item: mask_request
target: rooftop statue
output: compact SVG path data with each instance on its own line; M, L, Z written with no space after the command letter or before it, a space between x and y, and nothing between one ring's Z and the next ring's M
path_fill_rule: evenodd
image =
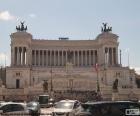
M112 27L110 27L108 26L107 28L107 23L102 23L103 25L103 27L101 27L101 32L108 32L112 31Z
M27 25L25 28L24 23L25 22L21 22L20 21L21 25L16 26L16 30L19 32L25 31L25 33L27 29Z

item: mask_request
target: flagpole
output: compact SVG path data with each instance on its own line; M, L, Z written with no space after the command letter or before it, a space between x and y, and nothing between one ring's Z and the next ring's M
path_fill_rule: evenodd
M51 68L51 93L53 91L53 87L52 78L52 66Z

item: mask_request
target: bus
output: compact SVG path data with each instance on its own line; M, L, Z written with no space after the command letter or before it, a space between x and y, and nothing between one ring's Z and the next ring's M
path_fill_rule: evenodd
M50 98L48 94L44 94L46 95L39 95L38 101L40 105L40 107L49 107L49 100Z

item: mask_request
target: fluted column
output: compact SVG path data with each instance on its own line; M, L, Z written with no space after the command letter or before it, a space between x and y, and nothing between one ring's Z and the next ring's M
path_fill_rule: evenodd
M17 64L17 47L15 47L15 51L14 60L16 66Z
M44 50L42 50L42 65L44 68Z
M56 66L56 50L54 50L53 53L53 57L54 59L53 58L54 62L54 66Z
M21 59L21 65L23 65L23 47L21 47L21 57L20 55Z
M52 66L52 50L50 50L50 54L49 58L50 62L50 66Z
M36 50L34 50L34 66L36 66Z
M40 50L38 50L38 66L40 66Z
M118 48L116 46L116 64L118 64Z
M19 65L21 65L21 47L19 47Z
M57 58L58 62L57 65L60 66L60 53L58 49L58 60Z
M109 64L110 66L112 62L111 55L112 57L111 52L111 48L109 48Z
M62 51L62 67L64 63L64 61L63 58L64 60L63 50Z
M76 65L75 62L75 51L73 51L74 55L73 57L73 61L74 65Z
M48 50L46 50L46 60L45 58L46 62L46 66L48 66Z
M89 50L89 66L91 66L91 50Z
M97 50L94 51L95 59L95 65L97 62Z
M20 60L19 47L17 47L17 65L19 65Z
M114 64L114 58L113 54L114 56L113 49L112 47L111 49L112 57L111 55L112 59L112 67Z
M24 64L28 65L29 64L29 60L28 57L29 59L28 49L26 47L26 63Z
M12 66L15 65L15 56L14 58L15 54L15 48L11 48L11 64Z
M81 50L81 66L83 66L83 50Z
M23 65L25 65L25 49L27 48L23 47Z
M77 66L79 66L79 49L77 52Z
M113 48L113 64L116 65L116 48Z
M87 66L87 49L85 52L85 66Z

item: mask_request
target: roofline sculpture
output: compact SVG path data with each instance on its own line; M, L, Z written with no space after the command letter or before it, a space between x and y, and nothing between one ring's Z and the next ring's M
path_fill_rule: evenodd
M107 23L102 23L103 25L103 27L101 27L101 32L108 32L112 31L112 27L110 27L108 26L107 28Z
M23 23L21 20L20 24L21 22L21 25L16 26L16 30L19 32L26 32L27 28L27 25L25 28L24 24L24 20Z

